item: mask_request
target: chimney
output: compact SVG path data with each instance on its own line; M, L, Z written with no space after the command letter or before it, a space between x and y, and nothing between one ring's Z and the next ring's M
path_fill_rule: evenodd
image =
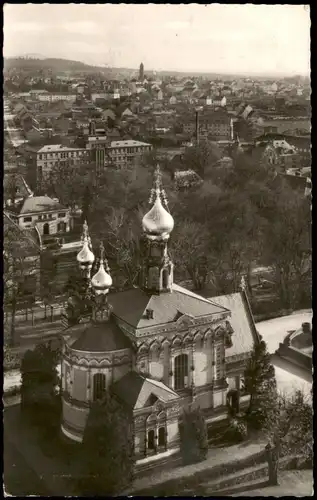
M154 317L154 313L153 309L146 309L146 319L153 319Z
M311 332L311 326L309 322L306 322L302 323L302 329L303 333L310 334Z

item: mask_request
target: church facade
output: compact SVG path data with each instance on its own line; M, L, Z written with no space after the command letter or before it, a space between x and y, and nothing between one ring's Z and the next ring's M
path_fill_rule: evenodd
M136 458L143 458L175 448L179 446L178 423L182 409L194 403L208 414L212 414L216 409L226 408L228 391L239 393L240 381L243 365L249 354L257 337L247 299L243 291L229 296L206 299L174 283L173 278L173 265L168 252L168 241L174 226L174 220L169 212L166 195L162 187L160 173L157 169L150 200L152 207L143 219L142 258L142 269L139 288L108 294L112 281L102 245L100 252L100 264L98 272L91 278L90 273L95 257L92 251L87 225L84 227L83 246L77 257L83 276L83 298L81 304L74 297L69 299L62 357L62 392L63 416L61 428L64 436L81 443L91 403L103 397L104 390L109 390L122 402L133 417ZM232 319L236 326L237 343L235 347L235 329L232 324ZM229 307L231 302L235 312L234 319Z

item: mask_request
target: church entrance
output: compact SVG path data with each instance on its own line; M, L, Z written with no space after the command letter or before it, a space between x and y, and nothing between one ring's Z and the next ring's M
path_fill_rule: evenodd
M231 415L234 416L238 414L239 412L239 395L238 390L231 389L227 394L227 403L228 409Z

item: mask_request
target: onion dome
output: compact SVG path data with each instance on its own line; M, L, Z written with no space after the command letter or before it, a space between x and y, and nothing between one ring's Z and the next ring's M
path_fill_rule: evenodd
M162 199L167 208L167 201L165 193L161 188L161 176L160 171L158 166L155 173L155 189L151 190L150 204L155 196L155 201L150 211L143 217L142 224L144 232L150 235L157 236L165 236L169 235L172 231L174 227L174 220L170 213L163 206Z
M90 239L88 235L88 226L86 220L83 226L83 246L81 250L78 254L77 256L77 260L80 265L80 267L85 268L91 268L93 263L94 263L95 258L93 253L90 249L89 247L89 243Z
M100 248L100 262L99 269L96 274L92 278L91 283L97 294L107 294L112 284L112 279L109 273L110 271L107 261L104 257L104 247L101 241ZM106 268L104 267L104 263L106 264Z

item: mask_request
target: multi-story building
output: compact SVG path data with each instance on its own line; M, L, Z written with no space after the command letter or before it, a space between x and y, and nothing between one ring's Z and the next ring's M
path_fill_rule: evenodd
M198 125L199 129L199 134L201 137L206 136L215 137L215 138L219 137L230 138L231 136L231 120L229 115L223 112L219 113L216 110L215 112L208 114L200 116ZM183 132L189 135L193 135L196 131L197 123L194 117L183 124Z
M48 102L55 102L62 101L75 102L76 100L77 95L75 94L55 93L48 93L46 94L42 94L38 95L38 97L39 101Z
M108 162L119 168L123 168L128 166L132 164L137 158L148 152L152 150L152 145L147 143L142 142L133 140L128 140L126 141L112 141L108 147L107 151L106 162Z
M37 177L37 185L40 187L44 179L55 166L59 164L64 162L68 162L71 164L76 164L81 163L87 160L88 158L87 150L83 148L72 148L64 146L60 144L55 144L53 145L47 145L43 147L37 151L36 165Z

